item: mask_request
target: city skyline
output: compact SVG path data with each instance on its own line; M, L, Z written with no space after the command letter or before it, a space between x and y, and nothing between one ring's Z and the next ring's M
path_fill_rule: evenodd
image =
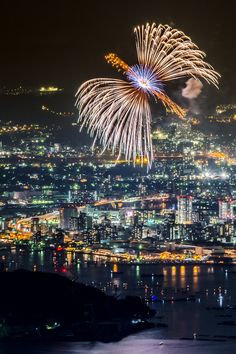
M2 123L0 131L1 184L0 195L2 219L1 228L4 235L11 241L22 237L31 238L36 230L31 228L30 219L45 213L51 215L53 219L58 218L57 214L66 204L71 205L72 225L68 217L66 223L57 221L56 225L67 232L71 230L79 233L79 238L83 239L83 234L102 222L90 209L88 216L92 218L90 227L79 227L77 223L81 213L74 210L89 206L98 208L107 207L114 211L118 219L114 221L114 225L127 229L126 238L133 237L132 232L150 233L158 243L178 240L191 243L198 242L218 242L235 244L236 230L234 225L236 192L234 187L235 183L235 149L236 143L233 136L229 141L229 135L216 135L201 133L195 120L186 122L172 120L164 127L153 130L154 160L153 168L148 172L138 158L134 167L123 159L117 162L111 154L100 155L101 150L97 147L92 155L89 147L85 145L71 146L70 142L62 141L57 132L63 130L63 126L30 124L14 125L10 122ZM232 106L217 106L216 120L220 119L223 110L223 126L231 124ZM48 227L43 223L43 234L47 236ZM138 217L140 213L148 213L147 219ZM107 213L101 211L101 217ZM229 114L230 121L225 120ZM228 233L228 225L232 230ZM124 233L120 232L121 240ZM138 237L141 241L143 236Z

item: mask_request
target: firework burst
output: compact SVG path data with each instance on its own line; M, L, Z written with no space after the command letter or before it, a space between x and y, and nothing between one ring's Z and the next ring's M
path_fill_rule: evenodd
M99 140L103 147L103 151L110 148L113 154L117 153L117 160L124 154L126 160L135 162L138 157L142 165L146 160L149 169L153 159L153 152L151 134L151 123L152 119L149 101L151 97L162 102L166 108L179 117L184 119L185 111L168 97L164 91L163 83L185 77L201 78L217 87L219 75L212 66L204 61L205 55L184 33L167 25L156 26L154 22L152 25L146 24L134 29L138 64L130 66L115 54L111 53L105 56L106 61L123 74L127 80L104 78L92 79L82 84L78 90L76 104L79 110L79 117L78 121L81 125L81 129L85 126L90 134L94 139L93 145Z

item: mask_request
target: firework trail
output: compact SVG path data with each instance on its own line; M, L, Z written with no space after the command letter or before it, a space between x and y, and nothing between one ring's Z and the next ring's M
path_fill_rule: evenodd
M150 169L153 159L153 153L151 133L151 125L152 119L149 101L152 97L156 101L160 100L167 109L181 118L185 117L185 111L168 97L164 91L164 83L185 77L200 78L217 87L219 75L212 66L204 61L205 55L184 33L167 25L158 25L154 24L138 26L134 30L138 62L136 65L130 66L112 52L105 56L106 61L123 74L127 80L107 78L99 78L90 80L82 84L78 90L76 104L79 110L79 117L78 121L81 125L81 129L85 126L94 140L93 145L99 140L103 147L103 151L110 148L113 154L117 153L117 161L123 153L127 161L133 161L134 165L138 157L142 166L145 161Z

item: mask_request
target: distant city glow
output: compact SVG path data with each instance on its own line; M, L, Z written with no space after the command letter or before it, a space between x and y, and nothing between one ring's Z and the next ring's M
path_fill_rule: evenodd
M62 90L57 87L52 86L46 87L42 86L44 87L40 87L39 90L41 92L57 92Z

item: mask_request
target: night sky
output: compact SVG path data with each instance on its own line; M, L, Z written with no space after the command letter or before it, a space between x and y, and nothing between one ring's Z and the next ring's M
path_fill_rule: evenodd
M134 64L136 60L133 33L133 26L147 22L166 23L181 29L195 41L201 49L207 52L207 59L222 75L219 94L213 87L214 95L229 102L236 100L235 93L236 76L234 67L236 55L235 41L236 29L235 23L236 9L236 3L232 0L225 0L183 1L137 0L113 1L99 0L55 1L51 0L31 1L8 1L1 1L0 38L1 45L0 70L1 85L14 86L19 84L27 86L34 86L42 84L53 84L74 90L83 81L94 77L117 76L113 68L106 64L102 56L110 51L115 52L130 64Z

